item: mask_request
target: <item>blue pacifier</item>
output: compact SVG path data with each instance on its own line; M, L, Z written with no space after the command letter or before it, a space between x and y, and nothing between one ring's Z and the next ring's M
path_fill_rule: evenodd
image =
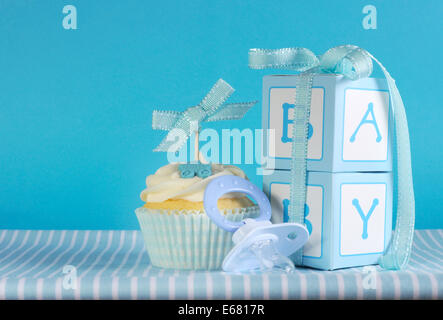
M308 241L309 233L306 227L300 224L296 223L273 224L269 221L271 217L271 205L265 194L256 186L247 180L233 175L225 175L212 180L205 189L204 198L204 207L207 214L218 227L230 232L234 232L232 239L235 245L225 258L222 267L225 272L270 271L278 271L293 272L295 268L293 263L288 257L302 247ZM217 207L218 200L222 195L231 192L245 193L255 200L260 209L260 215L254 219L248 219L238 222L227 220L221 215Z

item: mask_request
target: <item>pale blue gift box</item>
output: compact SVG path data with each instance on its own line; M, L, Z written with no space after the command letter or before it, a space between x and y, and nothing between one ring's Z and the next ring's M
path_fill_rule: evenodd
M311 171L346 172L359 172L392 171L392 132L393 127L388 88L385 79L368 78L352 81L340 75L330 74L322 74L314 76L312 92L310 126L307 169ZM290 166L291 145L292 137L291 112L293 112L295 96L295 75L270 75L263 78L263 95L262 124L264 129L275 129L275 140L265 136L264 153L275 161L267 161L264 166L268 168L285 169L289 170ZM275 153L268 145L274 141Z
M310 238L304 249L303 265L320 269L329 270L341 268L376 264L386 248L390 240L392 227L392 173L344 173L308 172L307 179L307 202L305 213L305 223L310 233ZM264 170L263 187L271 202L272 210L272 222L277 223L287 222L287 207L289 203L289 188L290 176L288 171L278 170L273 171ZM366 233L363 220L358 209L365 215L367 220Z

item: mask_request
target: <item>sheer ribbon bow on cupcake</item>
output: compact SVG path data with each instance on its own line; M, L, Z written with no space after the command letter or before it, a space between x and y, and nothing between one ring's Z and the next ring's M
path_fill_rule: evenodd
M152 127L155 130L162 130L169 131L167 135L154 150L155 152L177 152L194 133L195 137L195 163L181 165L180 168L182 178L192 178L195 174L203 178L211 175L211 166L209 165L200 163L199 146L199 136L200 126L202 122L210 122L224 120L241 120L248 110L257 103L257 101L225 104L226 100L231 96L234 90L229 84L220 78L198 105L190 107L183 112L173 111L165 111L153 110Z

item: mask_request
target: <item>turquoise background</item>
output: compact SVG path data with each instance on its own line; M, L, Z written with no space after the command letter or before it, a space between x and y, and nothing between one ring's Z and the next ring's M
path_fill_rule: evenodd
M164 134L151 130L151 113L155 106L182 109L198 102L220 76L237 89L231 101L244 101L261 98L261 77L274 71L252 71L247 68L247 51L253 47L276 48L294 46L307 47L319 54L333 46L350 43L365 48L381 60L396 79L407 109L411 136L417 215L417 228L443 228L441 193L443 144L440 131L443 117L442 100L442 44L441 40L443 1L329 1L325 0L297 1L214 1L204 0L182 1L14 1L0 0L0 228L69 229L106 229L139 228L133 210L142 204L138 195L144 187L145 177L166 162L166 154L151 152ZM260 128L260 106L256 106L241 122L225 122L210 126L219 129L223 127ZM378 13L377 30L363 30L362 25L362 8L368 4L376 5ZM68 3L77 7L78 30L64 30L62 7ZM261 179L255 176L255 166L242 166L254 182L261 184Z

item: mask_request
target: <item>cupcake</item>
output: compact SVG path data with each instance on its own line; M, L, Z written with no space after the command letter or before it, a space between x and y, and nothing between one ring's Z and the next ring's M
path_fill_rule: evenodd
M229 165L212 164L212 175L205 178L197 176L189 178L182 178L179 169L179 164L169 164L158 169L155 174L147 177L146 182L147 188L141 192L141 199L145 202L144 206L139 208L135 211L144 237L146 247L153 266L164 268L204 270L220 269L224 258L233 246L232 234L216 226L205 213L203 202L204 191L207 185L212 179L224 175L235 175L246 179L243 171L237 167ZM259 211L257 206L243 194L235 193L229 193L222 196L218 201L218 206L220 213L230 220L235 221L256 217Z

